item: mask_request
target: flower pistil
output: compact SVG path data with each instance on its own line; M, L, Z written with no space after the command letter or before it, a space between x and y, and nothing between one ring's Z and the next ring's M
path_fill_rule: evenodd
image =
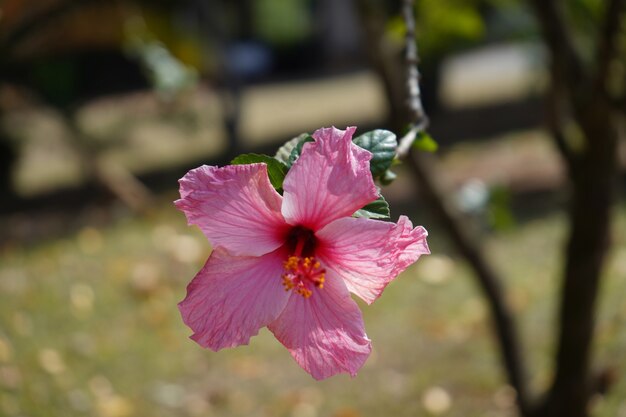
M299 294L305 298L309 298L313 293L313 288L317 288L322 289L324 285L326 271L321 266L320 262L313 257L304 257L292 255L283 264L286 272L282 276L282 282L286 291L292 290Z

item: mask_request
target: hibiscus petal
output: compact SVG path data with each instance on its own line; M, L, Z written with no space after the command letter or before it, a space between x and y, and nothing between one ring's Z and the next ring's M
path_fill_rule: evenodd
M270 184L265 163L264 164L233 165L220 168L206 165L190 171L179 181L181 198L175 202L176 206L186 214L189 224L198 225L212 245L216 247L222 246L234 255L242 255L259 256L273 251L284 243L287 226L281 213L282 198Z
M287 348L298 364L316 379L320 380L342 372L355 376L371 352L371 343L364 331L364 326L360 310L352 298L340 278L327 273L324 289L316 289L308 299L293 292L282 314L268 327L282 344Z
M286 305L289 295L282 286L281 277L283 270L282 263L287 255L282 248L261 257L232 257L225 249L219 248L214 250L206 264L187 287L187 297L178 304L183 320L195 333L190 337L202 346L216 351L228 347L233 347L248 343L250 338L258 333L258 330L276 319Z
M293 225L300 225L316 230L336 219L350 215L378 197L378 193L374 184L369 167L371 153L353 144L351 139L356 127L349 127L344 131L334 128L319 129L313 135L315 142L306 143L299 158L288 173L283 184L284 194L282 212L287 222Z
M422 226L413 228L411 221L405 216L401 216L397 224L362 218L345 218L334 221L316 233L318 244L316 254L326 266L343 278L349 290L369 304L378 298L388 283L422 255L430 253L426 240L427 232Z

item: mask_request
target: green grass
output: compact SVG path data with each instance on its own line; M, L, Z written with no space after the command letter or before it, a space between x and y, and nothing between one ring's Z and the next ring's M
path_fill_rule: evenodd
M87 227L74 234L27 248L5 246L0 255L0 415L37 417L58 416L300 416L428 416L446 404L432 387L441 387L452 401L444 416L514 416L511 393L505 386L497 352L491 338L485 306L465 265L450 255L437 231L431 227L433 256L424 258L388 287L381 299L369 307L362 303L367 331L375 346L371 357L355 379L342 375L318 383L296 365L287 352L265 329L247 346L215 353L202 349L189 339L189 330L182 324L175 304L184 297L185 286L201 266L210 249L197 229L187 227L183 216L166 203L148 218L123 219L103 229ZM508 293L520 319L534 387L539 390L551 380L549 375L562 242L565 235L563 215L555 214L487 239L488 255L507 278ZM603 288L596 351L596 364L626 369L626 305L623 301L626 294L626 210L620 209L616 240ZM626 416L626 382L622 377L607 397L596 401L596 416Z

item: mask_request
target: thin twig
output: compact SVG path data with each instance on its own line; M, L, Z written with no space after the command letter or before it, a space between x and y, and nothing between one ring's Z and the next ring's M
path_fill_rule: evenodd
M406 27L405 42L406 48L405 55L405 59L407 70L407 79L406 79L408 95L408 104L409 108L413 114L413 122L417 125L422 125L425 129L429 123L423 107L421 99L421 92L419 84L420 75L418 68L419 59L418 54L417 44L415 40L415 25L413 0L404 0L403 5L403 14Z
M396 154L399 160L407 156L418 133L427 129L429 121L424 109L421 99L421 92L419 84L420 76L418 68L419 58L417 46L415 39L415 29L414 6L413 0L403 0L402 12L406 28L405 41L406 86L408 92L407 101L407 106L410 112L413 124L411 129L400 139Z
M422 124L417 124L413 125L405 135L400 139L396 152L396 158L401 159L405 159L408 155L415 140L418 134L426 130L427 122Z

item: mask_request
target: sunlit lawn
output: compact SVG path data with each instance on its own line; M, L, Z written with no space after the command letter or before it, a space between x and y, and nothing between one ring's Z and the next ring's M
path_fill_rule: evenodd
M80 416L125 417L136 416L336 416L513 416L513 397L504 380L490 334L486 309L466 268L452 256L435 228L430 226L432 256L423 259L389 286L382 298L371 306L363 306L367 331L375 346L372 355L356 379L342 375L318 383L296 365L284 348L264 329L248 346L216 353L202 349L186 337L191 333L182 323L175 305L185 294L185 287L211 251L198 230L186 226L184 218L165 199L150 218L123 218L103 229L90 228L28 248L6 247L0 254L0 416ZM521 317L535 388L544 387L551 377L546 371L552 348L555 295L565 220L558 213L488 238L488 254L506 275L510 299ZM626 210L621 209L616 241L604 287L597 351L597 364L616 366L620 377L626 369ZM621 378L609 396L596 402L597 416L626 416L626 378Z

